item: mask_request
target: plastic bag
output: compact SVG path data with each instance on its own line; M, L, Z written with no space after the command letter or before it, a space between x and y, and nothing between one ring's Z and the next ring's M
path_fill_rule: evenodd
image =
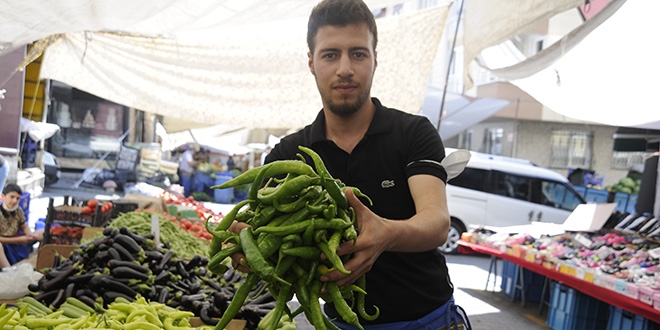
M29 293L28 284L36 284L43 275L35 270L31 264L25 263L21 263L10 267L2 268L2 272L0 272L0 299L7 300L13 300L28 295Z

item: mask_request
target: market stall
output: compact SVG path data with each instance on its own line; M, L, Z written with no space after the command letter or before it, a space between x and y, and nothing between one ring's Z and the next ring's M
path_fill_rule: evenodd
M496 263L498 259L515 267L513 272L502 271L502 289L514 299L519 298L523 302L531 294L539 299L539 312L548 303L549 309L547 324L555 329L656 329L660 320L660 278L657 271L660 243L655 236L641 235L657 223L657 219L650 217L639 217L618 213L617 226L603 229L604 220L595 230L555 232L543 235L532 235L521 228L516 235L505 232L497 233L483 228L465 234L459 243L464 252L482 253L492 257L486 288L493 272L497 272ZM530 285L529 276L542 276L544 285Z

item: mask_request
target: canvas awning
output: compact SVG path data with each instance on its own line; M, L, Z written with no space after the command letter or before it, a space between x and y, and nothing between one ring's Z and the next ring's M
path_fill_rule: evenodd
M442 106L443 98L443 90L441 89L428 86L420 114L425 116L437 127L438 121L440 124L439 131L443 140L447 140L457 135L472 126L490 117L508 105L510 101L501 99L491 98L478 98L448 93L444 97L444 106ZM440 117L440 111L442 111L442 117Z
M175 0L159 2L151 8L143 2L127 1L73 1L77 6L27 0L13 13L19 15L31 10L36 13L29 20L44 22L33 26L19 19L17 24L28 30L24 35L16 33L16 26L5 24L8 34L3 36L6 47L51 35L41 66L41 77L63 82L73 87L126 106L166 116L204 124L220 124L250 128L281 128L300 127L312 121L322 107L314 80L307 66L306 23L308 14L315 2L305 1L203 1ZM450 2L444 2L439 6L421 11L377 19L379 33L378 62L372 94L389 106L413 113L419 113L424 96L424 91L444 28ZM375 9L398 3L390 0L368 0L366 4ZM14 10L0 7L5 12Z
M652 82L654 77L660 75L660 69L656 64L655 44L648 42L655 37L656 14L660 8L660 3L618 0L612 2L597 15L575 31L558 42L560 48L543 50L560 55L548 59L542 54L534 58L527 59L509 41L486 50L481 53L483 62L497 74L526 92L545 106L562 115L572 118L609 125L653 129L660 129L660 111L653 110L658 89ZM533 62L524 66L536 68L530 72L518 63ZM607 19L597 20L600 14L607 15ZM589 30L587 35L579 30Z

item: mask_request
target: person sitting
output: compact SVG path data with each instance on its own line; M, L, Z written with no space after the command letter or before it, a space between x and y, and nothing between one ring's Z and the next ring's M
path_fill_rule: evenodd
M27 224L27 220L23 211L19 206L19 202L22 195L22 189L17 185L12 183L5 186L2 192L2 204L0 208L0 268L8 267L20 261L29 257L30 251L30 245L38 241L43 241L43 229L32 232Z

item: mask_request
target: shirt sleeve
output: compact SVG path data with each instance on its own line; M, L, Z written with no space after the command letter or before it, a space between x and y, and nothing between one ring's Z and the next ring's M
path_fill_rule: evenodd
M407 177L420 174L426 174L436 176L446 183L447 179L447 175L446 170L442 167L441 162L445 156L444 144L438 132L426 117L421 117L414 129L408 130L411 135L409 149L410 150L408 162L406 168L406 173Z

